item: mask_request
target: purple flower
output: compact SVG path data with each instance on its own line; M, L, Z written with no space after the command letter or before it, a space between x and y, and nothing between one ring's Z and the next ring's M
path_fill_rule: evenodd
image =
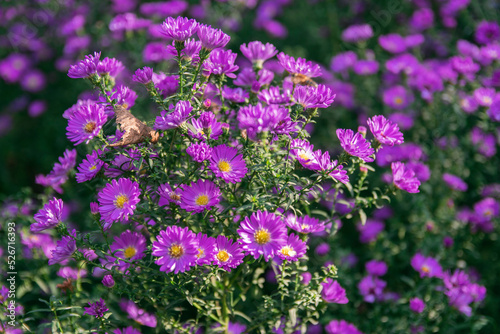
M320 170L318 158L314 151L314 146L305 140L299 139L293 139L290 145L290 153L304 168L312 170Z
M403 53L405 54L398 55L388 60L385 65L388 71L394 74L398 74L402 72L408 74L412 74L420 67L419 62L416 57L408 53Z
M444 173L442 179L443 177L443 180L451 189L460 191L464 192L466 191L468 187L466 183L460 178L459 177L452 174L446 173Z
M319 256L325 256L330 252L331 248L329 244L325 242L321 243L315 248L315 253Z
M370 276L370 275L363 278L358 284L358 288L365 302L369 303L373 303L376 301L380 301L384 299L384 295L383 292L387 284L386 282L374 276Z
M215 264L227 271L231 271L231 268L235 268L243 262L244 254L241 249L240 245L237 243L233 243L233 240L229 239L225 236L219 235L216 240L216 252L214 260L214 264Z
M94 303L88 303L90 307L86 307L83 309L85 309L84 313L95 316L96 318L100 318L104 316L104 313L108 311L109 310L106 306L104 301L101 297L100 300Z
M193 109L189 101L179 101L175 106L175 110L171 111L167 114L165 110L161 112L161 116L157 116L155 121L154 130L166 130L176 128L182 125L186 120L190 114ZM169 109L173 109L173 105L171 105Z
M382 222L377 220L371 219L367 219L366 223L364 225L360 223L358 223L356 227L360 233L360 242L364 243L368 243L376 240L379 234L384 230L385 226L386 225Z
M286 227L279 216L268 212L259 210L243 220L240 225L240 227L237 231L241 238L239 241L242 245L242 249L246 251L257 259L263 254L265 261L269 261L270 258L285 245L287 234Z
M357 329L354 325L349 323L344 320L331 320L325 327L325 331L329 334L363 334L362 332Z
M211 264L215 258L216 254L216 239L208 236L200 232L196 236L198 244L198 253L196 256L196 265Z
M212 148L209 147L206 143L203 142L199 143L191 144L186 150L186 151L193 159L195 161L199 163L209 159L212 155Z
M275 56L278 52L275 47L275 46L269 43L264 44L260 41L254 41L248 43L248 47L245 43L240 46L241 53L258 68L261 68L264 62L269 59Z
M460 106L464 112L468 113L472 113L476 111L477 110L479 106L476 100L473 96L463 96L460 100Z
M297 104L303 105L304 109L311 108L328 108L334 101L335 95L330 88L321 84L316 87L308 86L300 86L296 88L293 96Z
M241 154L238 154L238 150L235 148L229 147L223 144L213 148L210 160L210 168L217 177L221 177L224 181L232 183L241 182L242 178L246 175L247 171L246 163Z
M307 60L303 58L298 58L296 59L281 52L277 57L282 67L291 74L301 74L306 76L310 78L321 76L322 73L319 65Z
M20 84L23 89L28 92L35 93L40 91L43 90L46 84L46 79L44 73L36 69L30 69L29 71L24 74L21 80Z
M415 298L410 299L409 304L410 309L414 312L418 313L422 313L425 307L425 305L424 301L420 299L415 297Z
M352 42L352 43L365 41L372 37L373 37L373 32L372 27L368 24L361 24L357 25L352 25L348 27L342 32L341 39L346 42Z
M181 205L181 200L182 192L179 186L177 189L172 189L170 185L167 182L166 184L160 185L158 188L158 193L160 197L158 205L161 206L168 205L166 204L172 203L177 205Z
M236 103L242 103L249 99L249 93L245 90L241 88L232 88L225 86L222 93L222 96L226 99Z
M112 288L115 284L115 282L112 276L108 274L103 277L102 282L103 285L108 288Z
M388 269L387 264L383 261L371 260L365 264L366 269L369 274L373 276L381 276L385 275Z
M493 88L488 88L482 87L475 90L473 95L476 101L480 106L487 107L491 106L495 97L496 93L495 89Z
M180 16L175 19L171 17L169 17L163 22L162 27L162 33L166 36L176 41L184 41L190 37L196 32L198 27L198 23L194 19L190 19Z
M333 72L338 73L346 73L347 75L347 70L350 68L354 66L354 65L357 61L357 54L352 51L345 51L347 52L340 53L335 56L331 59L330 66L330 68Z
M337 129L336 132L337 136L339 139L342 147L349 155L354 156L361 158L364 162L371 162L375 160L369 156L375 153L375 150L371 147L369 142L358 132L354 133L351 129Z
M499 216L500 208L500 204L494 199L490 197L487 197L478 202L474 204L474 209L475 219L481 221L489 221L495 217Z
M328 278L325 282L321 283L322 287L321 296L324 301L328 303L346 304L349 300L346 296L346 292L344 288L341 287L339 283L335 279L335 281L330 278Z
M80 278L84 277L87 275L87 271L84 269L77 269L69 267L61 267L57 273L57 275L63 278L76 280Z
M281 248L277 252L278 257L283 260L296 261L304 256L307 250L306 243L301 240L298 236L293 233L289 235L287 240Z
M406 108L413 100L412 96L403 86L394 86L383 91L383 102L390 107L399 110Z
M287 215L284 221L286 225L297 232L305 234L319 232L323 231L325 228L324 222L320 222L319 219L310 217L306 215L298 218L295 214L292 213Z
M354 64L353 69L354 73L358 74L359 75L371 75L377 73L379 69L379 63L375 60L359 60Z
M97 68L97 73L102 76L104 75L108 75L112 77L116 77L124 68L122 62L114 58L110 58L106 57L103 60L99 61Z
M193 183L189 186L183 185L182 190L182 194L180 206L184 209L189 212L195 213L199 213L214 206L218 204L220 200L220 190L212 181L199 179L197 182Z
M84 142L88 144L94 137L98 135L104 125L108 119L101 104L94 103L89 105L83 105L77 109L68 121L67 132L68 139L73 142L75 146Z
M467 78L472 79L474 78L474 74L480 70L480 66L473 61L471 57L467 56L455 56L450 58L451 64L453 69L457 72L466 76Z
M92 75L97 74L97 67L99 63L101 54L99 51L99 53L95 52L94 55L89 55L85 56L85 59L80 61L76 65L71 65L68 72L68 76L71 78L87 78Z
M153 70L151 67L144 67L141 69L137 69L132 77L132 81L138 82L145 85L151 82L152 82Z
M99 157L100 151L94 151L90 154L87 154L85 159L82 162L77 168L79 171L75 174L77 182L80 183L93 179L100 171L104 163Z
M274 86L272 86L267 89L263 89L259 91L258 96L257 96L259 100L267 103L268 104L277 104L286 105L290 102L290 98L289 91L285 91L281 94L280 87Z
M131 326L128 327L120 329L115 329L113 333L114 334L141 334L141 332L140 331L136 329Z
M98 194L99 210L101 217L105 222L105 229L109 228L114 221L128 221L130 215L133 215L135 209L140 200L139 198L141 191L137 182L125 178L121 178L118 180L112 180L112 183L108 183Z
M61 263L71 258L74 252L77 250L76 245L76 240L73 238L76 238L76 230L73 230L68 233L71 235L62 237L62 240L57 241L57 246L52 252L48 262L49 266L57 263Z
M199 54L202 48L202 42L192 39L187 39L184 43L184 47L180 53L181 58L194 63L200 60ZM175 47L175 42L172 42L172 45L167 46L167 53L173 56L178 56L179 54L178 50Z
M157 321L156 317L152 314L145 312L145 310L139 308L133 301L122 299L119 305L122 310L128 314L128 318L135 320L138 323L144 326L155 328L157 325Z
M146 241L145 237L138 233L127 230L118 237L113 238L115 241L111 244L110 249L114 257L118 259L123 259L129 261L134 261L142 259L145 255L144 252L146 249ZM119 260L119 267L120 271L125 271L130 265L130 264Z
M475 37L476 41L480 44L487 44L500 41L500 27L498 23L494 22L482 21L476 28Z
M393 123L385 118L384 116L378 115L368 119L367 122L369 126L370 130L376 139L382 144L391 146L396 145L402 144L404 141L403 134L399 130L398 125Z
M203 64L204 69L208 72L209 75L213 74L217 75L221 75L225 74L230 78L236 78L236 76L233 72L237 71L240 67L234 64L237 54L229 50L216 49L210 53L209 57Z
M421 8L415 11L414 11L409 23L411 27L418 31L423 31L430 28L434 25L434 13L432 9L430 8Z
M387 51L391 53L396 53L394 54L401 53L405 51L406 51L406 47L405 40L401 35L392 33L394 34L392 34L384 35L380 36L378 40L381 47Z
M237 118L239 122L239 128L243 130L247 130L247 133L250 138L256 139L256 134L265 132L270 131L282 120L278 118L281 114L277 112L279 108L275 105L269 106L263 106L260 102L256 105L251 105L245 106L240 108L238 113Z
M330 157L329 152L322 153L321 150L317 150L314 154L320 170L326 172L328 172L331 177L337 181L341 182L345 184L349 182L349 178L347 175L347 171L343 170L344 165L338 165L337 160L332 161Z
M230 40L230 36L226 34L221 30L212 28L211 26L199 24L197 30L197 34L201 42L202 47L208 50L213 50L217 48L222 48L226 46Z
M156 264L160 266L160 271L171 272L175 274L189 270L192 265L194 265L197 259L198 249L198 244L196 235L186 227L183 229L177 226L168 226L165 231L160 231L160 235L157 237L157 241L153 241L152 255L159 257L155 262Z
M54 198L44 205L43 209L41 209L38 213L34 215L34 220L37 222L30 226L30 232L40 232L47 229L52 228L56 226L60 223L62 219L63 207L64 204L62 200L54 197Z
M414 269L420 273L420 278L427 277L436 277L441 278L443 275L442 267L440 265L437 260L431 257L425 257L420 253L416 253L411 260L411 265Z
M418 193L419 191L418 187L420 186L420 182L415 176L415 172L411 169L407 167L404 163L400 162L392 162L391 166L393 177L393 182L396 187L402 190L404 190L410 193Z
M494 100L487 111L487 115L489 116L492 121L496 122L500 122L500 97L498 97L494 99Z
M192 128L190 126L188 131L191 136L199 140L203 140L204 141L208 139L217 140L223 132L221 123L217 121L215 115L211 112L203 112L198 119L193 118L191 121ZM193 133L193 129L197 131Z
M495 135L491 134L487 134L483 132L480 128L474 127L471 132L471 140L472 144L476 146L479 153L488 158L493 157L496 153L496 140Z
M92 261L98 258L98 257L94 250L88 249L83 249L85 250L81 250L81 252L86 260L88 261Z

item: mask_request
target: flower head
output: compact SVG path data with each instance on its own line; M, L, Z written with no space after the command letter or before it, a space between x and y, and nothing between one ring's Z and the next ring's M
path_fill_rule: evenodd
M106 123L107 119L104 109L101 104L93 103L94 104L84 105L77 109L68 121L68 125L66 129L68 138L77 145L84 142L88 144L94 137L98 135L101 130L103 125Z
M418 187L420 186L420 181L416 178L415 173L412 169L408 168L404 163L400 162L392 162L391 166L393 177L393 182L396 187L402 190L404 190L410 193L418 193L419 191Z
M349 155L354 156L361 158L364 162L371 162L374 160L370 156L375 152L373 148L371 148L370 143L358 132L354 133L351 129L337 129L336 132L337 136L339 139L342 147Z
M269 43L264 44L259 41L248 42L248 47L245 43L240 46L241 53L249 60L253 63L257 65L258 68L262 67L263 63L267 60L275 56L278 52L275 47L275 46Z
M304 168L312 170L319 170L319 163L317 159L318 158L314 151L314 146L306 140L298 139L293 139L290 145L291 150L290 151L291 154Z
M160 231L160 235L157 237L157 241L153 241L152 255L159 257L155 262L156 264L160 266L160 271L179 273L187 270L196 263L198 252L198 244L196 235L186 227L183 229L177 226L168 226L165 231Z
M175 188L177 189L172 189L172 188L167 182L166 184L160 185L158 188L158 193L160 197L158 205L163 206L172 203L180 206L181 202L182 191L180 187Z
M233 72L237 71L240 66L234 65L237 55L230 50L215 49L211 52L209 57L203 64L204 69L208 72L208 74L222 75L224 74L230 78L236 78L236 76Z
M304 109L313 108L328 108L334 101L335 96L336 96L330 88L321 84L316 87L308 86L300 86L296 88L293 96L297 104L303 105Z
M213 28L211 26L199 24L197 30L197 34L201 42L202 47L208 50L213 50L217 48L222 48L226 46L231 39L229 35L225 34L222 30Z
M180 16L175 19L169 16L163 23L161 27L162 29L162 33L166 36L176 41L184 41L190 37L196 32L198 27L198 23L194 19L190 19Z
M358 284L358 288L365 302L372 303L378 300L383 300L383 292L387 284L386 282L374 276L369 275L363 278Z
M344 320L331 320L325 327L325 331L329 334L364 334L356 328L353 324L349 323Z
M196 256L196 264L198 265L211 264L215 257L216 253L216 239L200 232L196 237L198 244L198 253Z
M289 235L287 240L280 249L278 249L276 253L279 258L283 260L296 261L300 258L304 256L307 250L306 242L300 240L299 236L293 234L293 233Z
M155 122L154 129L159 130L166 130L176 128L183 124L186 120L190 114L193 109L189 101L179 101L175 106L175 110L171 111L167 114L165 110L161 112L161 116L157 116ZM173 105L169 108L173 109Z
M191 121L192 128L190 127L188 131L190 135L199 140L203 140L204 141L208 139L217 140L223 132L221 123L217 121L215 115L211 112L203 112L198 119L193 118ZM196 131L194 133L193 129Z
M48 262L50 266L57 263L61 263L71 258L76 249L77 251L75 237L76 239L76 229L69 232L70 236L64 236L61 240L57 242L57 246L52 252Z
M212 181L199 179L197 182L193 183L189 186L183 186L182 191L182 197L180 206L184 209L189 212L198 213L210 208L218 204L220 200L220 190Z
M152 82L153 70L151 67L144 67L141 69L137 69L132 77L133 82L134 81L145 85L151 82Z
M141 325L153 328L157 327L157 321L156 317L152 314L148 313L144 310L139 308L133 301L122 299L119 305L122 310L128 314L128 318L132 319Z
M78 167L77 166L78 171L75 175L78 183L81 183L93 179L99 172L104 164L99 158L100 151L94 151L90 154L87 154L86 157Z
M324 282L322 284L322 288L321 295L324 301L328 303L346 304L349 300L347 299L345 289L341 287L339 283L335 279L335 281L329 278Z
M308 216L307 215L299 217L292 213L287 215L284 221L287 226L296 231L300 233L307 234L311 233L320 232L324 230L325 226L324 222L320 222L319 219Z
M368 262L367 262L365 266L367 271L370 275L377 276L381 276L385 275L388 269L387 264L383 261L372 260Z
M351 42L351 43L364 41L369 39L369 38L373 37L373 32L372 27L368 24L360 24L358 25L352 25L348 27L342 32L341 39L346 42Z
M89 55L85 56L85 59L80 61L76 65L71 65L68 71L68 76L71 78L87 78L93 75L93 74L97 74L97 67L99 63L101 54L99 51L99 53L95 52L94 55Z
M390 107L399 110L406 108L413 100L413 96L402 86L394 86L384 90L383 95L383 102Z
M230 272L232 268L235 268L243 262L244 255L238 243L234 243L233 240L229 239L225 236L219 235L216 239L216 250L214 259L213 263Z
M98 194L99 210L102 219L106 222L105 227L109 228L114 221L127 221L130 215L133 215L135 209L140 200L139 196L141 193L138 183L125 178L121 178L118 180L112 180L112 183L108 183Z
M281 52L277 57L279 61L283 68L291 74L301 74L306 76L310 78L321 76L322 73L319 65L307 60L303 58L298 58L296 59Z
M62 218L63 206L63 201L54 197L54 198L44 205L43 209L40 210L34 217L36 222L30 226L30 232L38 232L54 227L60 223Z
M425 257L420 253L416 253L411 260L411 265L414 269L420 273L420 278L427 277L436 277L441 278L443 275L442 267L440 265L437 260L431 257Z
M221 177L224 181L232 183L241 182L242 178L246 175L247 171L246 163L241 154L238 154L238 150L236 148L228 147L224 143L213 148L212 154L210 160L210 168L217 177Z
M104 301L101 297L100 300L94 303L88 303L90 307L86 307L83 309L85 309L84 313L95 316L97 318L103 317L105 312L109 310L106 306Z
M409 304L409 306L412 311L416 313L420 313L424 311L425 305L424 301L420 299L415 297L415 298L410 299Z
M144 252L146 248L146 240L144 236L136 232L132 232L128 230L113 239L116 240L111 244L110 249L114 256L119 259L123 259L129 261L134 261L142 259L145 255ZM119 266L122 271L126 270L130 265L130 264L119 260Z
M209 159L212 155L212 148L202 141L201 143L198 143L192 144L186 149L186 153L188 153L193 159L195 161L200 163L204 161Z
M467 185L462 179L455 175L447 173L444 173L442 177L444 182L448 185L451 189L461 191L463 192L467 190L468 186Z
M385 118L383 115L379 115L368 119L367 123L368 123L370 130L376 139L382 144L390 146L402 144L404 142L403 135L399 130L398 125L393 123Z

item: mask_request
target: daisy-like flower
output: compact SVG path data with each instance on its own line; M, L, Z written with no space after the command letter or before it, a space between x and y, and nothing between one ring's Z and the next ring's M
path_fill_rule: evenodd
M316 87L306 86L300 86L296 88L293 96L297 104L303 105L304 109L313 108L328 108L334 101L335 95L330 88L321 84Z
M181 58L194 63L200 61L199 54L202 48L201 42L190 38L184 42L184 47L180 53ZM178 52L175 47L175 42L172 42L172 45L167 46L167 52L173 56L178 56Z
M199 24L197 30L197 34L201 42L202 47L209 51L213 50L217 48L222 48L226 46L231 39L229 35L225 34L222 30L213 28L211 26Z
M352 25L348 27L342 32L341 39L346 42L350 42L352 43L364 41L369 39L369 38L373 37L373 31L371 25L367 24L359 24L357 25Z
M495 98L496 92L494 88L489 88L481 87L475 90L473 95L476 101L480 106L487 107L491 106L492 103Z
M371 132L378 141L382 144L390 146L402 144L404 141L403 134L399 130L398 125L393 123L385 118L384 116L380 115L368 119L367 122Z
M268 104L278 104L287 105L290 101L289 91L285 90L282 94L279 87L275 86L272 86L267 89L264 89L260 90L257 96L259 100L267 103Z
M112 77L116 77L124 68L122 62L114 58L110 58L106 57L103 60L99 61L97 68L97 73L102 76L103 75L108 75Z
M399 110L406 108L412 101L413 99L412 95L402 86L398 85L398 86L391 87L387 89L383 92L383 102L390 107Z
M312 170L319 170L319 164L316 156L314 152L314 146L305 140L299 139L293 139L290 145L290 152L295 159L305 168Z
M379 37L379 43L382 48L391 53L401 53L405 51L406 49L406 45L405 40L401 35L392 33L394 34L383 35Z
M364 334L356 328L353 324L349 323L344 320L331 320L325 327L325 331L329 334Z
M370 143L358 132L354 133L351 129L337 129L336 132L337 136L339 139L342 147L349 155L354 156L361 158L364 162L371 162L375 160L370 157L375 152L373 148L371 148Z
M101 130L103 125L106 123L107 119L104 109L100 104L95 103L88 105L83 105L78 109L77 109L68 122L67 131L67 136L69 140L75 143L75 146L84 142L88 144L94 137L98 135Z
M241 53L258 68L261 68L264 62L269 59L275 56L278 52L275 47L275 46L269 43L264 44L260 41L254 41L248 43L248 47L245 43L240 46Z
M320 219L310 217L306 215L301 217L298 217L292 213L287 215L284 221L286 225L295 231L304 234L320 232L324 230L325 226L324 222L320 222Z
M112 180L112 183L108 183L98 194L99 210L102 219L106 222L105 227L106 229L110 227L113 222L118 221L127 221L130 215L133 215L136 206L140 202L139 196L141 193L138 183L125 178L121 178L118 180Z
M158 189L158 193L160 197L158 205L162 206L167 205L171 203L178 205L182 204L181 203L181 200L182 192L180 188L172 189L172 187L167 183L164 184L159 186Z
M400 162L393 162L391 165L393 176L393 182L396 187L402 190L404 190L410 193L418 193L419 191L418 187L420 186L420 182L415 175L415 172L411 169L407 167L404 163Z
M203 64L204 69L210 74L221 75L225 74L228 78L236 78L236 76L233 72L237 71L240 67L234 64L237 54L229 50L216 49L210 53L209 57Z
M216 239L216 246L215 255L213 263L217 265L225 270L230 272L232 268L235 268L243 262L244 254L241 249L239 243L233 243L233 240L229 239L225 236L219 235Z
M190 19L180 16L175 19L169 16L163 23L161 27L162 28L161 32L166 36L176 41L184 41L193 35L197 31L198 23L194 19Z
M323 171L330 171L329 175L336 180L345 184L349 182L349 178L347 174L347 171L343 170L343 165L336 165L338 164L337 160L332 161L330 157L329 152L322 153L321 150L317 150L314 154L318 163L319 169Z
M104 164L99 158L100 151L94 151L90 154L86 155L86 159L83 160L81 164L77 167L78 171L75 175L78 183L81 183L93 179L99 172Z
M345 289L341 287L339 283L335 279L335 281L329 278L324 282L322 284L322 288L321 295L324 301L328 303L346 304L349 300L347 298Z
M70 236L66 236L62 237L62 240L58 241L56 248L52 251L51 256L48 262L49 266L57 263L61 263L71 258L73 254L77 249L76 244L76 240L73 238L76 238L76 229L69 232Z
M141 325L153 328L157 327L157 320L154 314L148 313L143 309L139 308L134 302L130 300L122 299L119 305L122 310L128 314L128 318L133 320Z
M141 69L137 69L132 77L132 81L134 81L145 85L152 82L153 70L151 67L144 67Z
M94 303L88 303L90 307L86 307L83 309L85 309L84 313L94 316L97 318L103 317L105 312L107 312L109 309L106 307L105 302L101 297L100 300Z
M303 58L298 58L296 59L281 52L277 57L279 61L283 68L291 74L301 74L306 76L310 78L321 76L322 73L319 65L307 60Z
M38 213L34 215L35 223L30 226L30 232L39 232L57 226L61 221L63 206L63 201L54 197L54 198L44 205L43 209L41 209Z
M443 275L442 267L437 260L431 257L426 257L417 252L411 260L411 265L414 269L420 273L420 278L427 277L436 277L441 278Z
M71 78L87 78L93 75L93 74L97 74L97 67L99 63L101 54L100 52L95 52L94 55L89 55L85 56L85 59L80 61L76 65L71 65L68 71L68 76Z
M282 260L295 261L304 256L307 250L306 243L300 240L299 236L292 233L288 237L286 242L277 252L278 257L282 259Z
M146 248L146 240L144 236L136 232L132 232L128 230L113 239L116 240L111 244L110 249L114 256L119 259L124 259L128 261L134 261L142 259L145 255L144 252ZM119 260L119 267L121 271L125 271L130 265L130 264Z
M177 226L168 226L165 231L160 231L160 235L157 237L157 241L153 241L152 255L159 257L155 262L156 264L160 266L160 271L177 273L186 271L196 262L198 253L198 243L196 235L186 227L183 229Z
M286 243L287 234L286 225L282 222L281 218L273 213L259 210L243 220L240 225L240 227L237 231L241 238L239 241L242 243L242 248L257 259L263 254L265 260L267 261L277 253Z
M210 168L217 177L221 177L224 181L228 182L233 183L241 182L242 178L246 175L247 171L246 163L241 154L238 154L238 150L235 148L229 147L223 144L213 148L212 153L210 160Z
M195 161L200 163L204 161L209 159L212 155L212 148L207 145L206 143L203 142L199 143L192 144L186 149L186 153L188 153L193 159Z
M212 181L199 179L197 182L193 183L189 186L183 186L182 191L182 197L181 201L180 206L188 212L199 213L206 209L208 209L218 204L220 200L220 190Z
M461 191L463 192L467 190L468 186L467 185L462 179L455 175L447 173L444 173L442 177L443 180L451 189Z
M193 109L189 101L179 101L175 106L175 110L167 114L165 110L161 112L161 116L157 116L155 121L154 130L166 130L176 128L185 122L188 117ZM169 107L173 110L173 105Z
M409 305L410 310L411 310L416 313L421 313L425 309L425 305L424 301L416 297L411 299L410 298Z
M217 121L215 115L211 112L203 112L198 119L192 119L191 124L195 131L194 133L190 127L188 131L191 136L199 140L205 140L209 139L213 140L217 140L223 132L221 123Z
M196 265L211 264L215 257L216 253L216 239L200 232L196 237L198 242L198 253L196 256Z

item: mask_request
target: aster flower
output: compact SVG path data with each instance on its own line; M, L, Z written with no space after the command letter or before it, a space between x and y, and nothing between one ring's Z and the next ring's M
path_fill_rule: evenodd
M298 236L293 233L289 235L287 240L280 249L277 250L276 253L279 258L283 260L296 261L304 256L307 250L306 243L301 240Z
M358 60L353 66L353 70L355 74L362 75L371 75L377 73L379 69L379 63L375 60Z
M334 101L336 94L334 94L330 88L321 84L316 87L308 86L300 86L295 89L293 96L297 104L303 105L304 109L313 108L328 108Z
M213 28L207 25L199 24L197 31L198 38L200 39L202 47L207 50L211 51L217 48L222 48L226 46L231 39L229 35L225 34L222 30Z
M325 327L325 331L329 334L363 334L362 332L357 329L354 325L349 323L344 320L331 320Z
M182 188L182 197L180 206L184 209L189 212L195 213L199 213L214 206L218 204L220 200L220 190L212 181L199 179L197 182L193 183L189 186L184 185Z
M120 176L126 171L135 172L139 172L139 166L137 166L137 161L141 160L141 153L136 149L129 149L122 153L116 154L111 164L106 164L105 167L104 175L111 178L115 178Z
M245 43L240 46L241 53L258 68L261 68L264 62L269 59L275 56L278 52L275 47L275 46L269 43L264 44L259 41L248 42L248 47Z
M492 121L496 122L500 122L500 97L498 97L494 99L494 100L487 111L487 115L489 116Z
M153 73L153 82L155 86L161 93L164 98L165 98L174 94L177 92L179 85L179 77L175 75L171 75L169 76L162 72L158 74Z
M223 144L213 148L210 160L210 168L217 177L221 177L224 181L232 183L241 182L242 178L246 175L247 171L246 163L241 154L238 154L238 150L235 148L229 147Z
M141 259L145 256L144 252L146 248L146 240L144 236L136 232L132 232L128 230L113 239L116 240L110 245L110 249L114 256L118 259L124 259L128 261L136 261ZM130 264L119 260L119 269L124 272L130 265Z
M184 41L190 37L196 32L198 27L198 23L194 19L190 19L180 16L175 19L171 17L169 17L163 22L162 27L162 33L166 36L176 41Z
M314 146L305 140L299 139L293 139L290 145L290 153L304 168L312 170L319 170L319 163L316 156L314 152Z
M407 167L404 163L400 162L392 162L391 166L393 177L393 182L396 187L402 190L404 190L410 193L418 193L419 191L418 187L420 186L420 182L415 176L415 172L411 169Z
M183 229L177 226L168 226L165 231L160 231L160 235L157 237L157 241L153 241L152 255L159 257L155 262L156 264L160 266L160 271L177 273L186 271L196 262L198 253L198 243L196 235L186 227Z
M365 302L370 303L374 303L375 301L379 301L384 299L383 292L387 284L386 282L374 276L369 275L363 278L358 284L358 288Z
M244 255L238 243L234 243L233 240L229 239L225 236L219 235L216 239L216 250L214 259L213 264L217 265L225 270L230 272L232 268L235 268L243 262Z
M106 307L105 302L101 297L100 300L94 303L88 303L90 307L86 307L83 309L85 309L84 313L94 316L97 318L100 318L104 316L104 313L110 310Z
M62 267L58 270L57 275L60 277L67 279L71 279L76 280L80 278L86 277L87 273L88 272L84 269L79 269L68 267Z
M384 230L385 226L385 224L381 221L373 219L367 219L367 220L364 225L360 223L356 225L357 228L360 233L360 242L365 243L369 243L376 240L379 234Z
M110 99L115 101L115 104L122 105L128 109L134 106L137 98L137 93L128 87L123 85L117 85L110 91L106 92ZM113 105L107 102L107 98L101 94L98 99L98 104L104 106L104 110L107 116L110 118L114 117L114 109Z
M191 136L199 140L205 140L209 139L213 140L217 140L223 132L221 123L217 121L215 115L211 112L203 112L198 119L192 119L191 121L192 129L191 127L187 130ZM193 133L193 129L197 131Z
M57 263L61 263L71 258L76 249L77 251L75 237L76 239L76 230L71 230L73 231L69 231L70 236L64 236L61 240L57 242L57 246L52 252L48 262L49 266Z
M200 232L196 235L198 246L198 252L196 256L196 265L200 265L211 264L215 257L216 253L216 239L208 236Z
M373 37L373 32L372 27L368 24L361 24L357 25L352 25L348 27L343 31L341 35L341 39L346 42L352 42L350 43L361 42L367 40L372 37Z
M222 96L227 100L237 103L243 103L247 100L249 99L249 93L245 90L239 87L237 88L231 88L226 86L225 85L222 94Z
M267 262L278 251L285 245L287 234L286 227L279 216L268 212L259 210L243 220L240 225L240 227L237 231L241 238L239 241L242 245L242 248L257 259L262 255Z
M475 90L473 95L476 101L480 106L487 107L491 106L496 94L496 92L494 88L488 88L482 87Z
M112 288L115 284L115 282L112 276L108 274L103 277L102 282L103 286L107 287L108 288Z
M266 89L264 89L260 90L257 96L259 100L267 103L268 104L276 104L287 105L290 101L289 91L285 91L281 94L280 87L273 86Z
M366 269L369 274L373 276L381 276L385 275L388 269L387 264L383 261L371 260L365 264Z
M291 74L301 74L306 76L310 78L321 76L322 73L319 65L314 63L303 58L298 58L296 59L281 52L277 57L279 61L283 68Z
M331 59L330 64L330 68L334 73L338 73L347 74L348 69L349 69L354 66L354 65L357 61L357 56L355 52L351 51L347 51L338 54Z
M383 35L379 37L379 43L382 48L391 53L401 53L405 51L406 50L406 46L404 38L401 35L397 34L389 34L387 35Z
M112 183L108 183L98 194L98 200L100 205L99 210L102 219L106 222L105 227L109 228L114 221L128 221L130 215L133 215L135 209L140 200L139 197L141 193L138 183L125 178L121 178L118 180L112 180Z
M349 155L354 156L361 158L364 162L370 162L375 161L370 156L375 153L374 149L370 147L370 143L358 132L354 133L351 129L337 129L336 132L337 136L339 139L342 147Z
M189 101L179 101L175 106L175 110L167 114L165 110L161 112L161 116L156 117L154 128L156 130L166 130L176 128L182 125L186 120L190 114L193 109ZM169 109L173 109L173 105L171 105Z
M99 51L99 53L95 52L94 55L89 55L85 56L85 59L80 61L76 65L71 65L68 71L68 76L71 78L87 78L93 75L93 74L97 74L97 67L99 63L101 54Z
M383 102L390 107L399 110L406 108L413 100L412 95L408 92L406 90L403 86L394 86L383 91Z
M320 232L325 230L325 226L324 222L320 222L319 219L310 217L306 215L301 217L298 217L292 213L287 215L284 221L286 225L295 231L305 234Z
M382 144L391 146L396 145L402 144L404 141L403 134L399 130L398 125L393 123L385 118L384 116L380 115L368 119L367 122L369 126L370 130L376 139Z
M467 190L468 186L467 185L462 179L457 176L448 173L444 173L442 179L443 177L443 180L451 189L461 191L463 192Z
M78 183L81 183L93 179L99 172L104 164L99 158L100 151L94 151L90 154L87 154L86 157L78 167L77 166L78 171L75 175Z
M270 111L274 108L270 106L262 106L261 102L256 105L251 105L245 106L240 108L238 113L237 118L239 122L239 128L243 130L247 130L247 133L250 138L255 139L257 134L270 131L277 125L280 120L276 118L277 114Z
M266 69L262 69L258 71L258 80L257 75L255 71L251 68L243 68L239 74L236 80L233 81L234 84L238 86L246 86L251 87L253 92L258 92L261 86L269 85L274 78L274 73L271 71Z
M152 82L153 70L151 67L144 67L141 69L137 69L132 77L132 81L133 81L146 85Z
M76 110L68 122L67 131L67 135L69 140L75 143L75 146L84 142L88 144L94 137L98 135L104 125L108 119L101 104L94 103L89 105L83 106Z
M321 283L322 287L321 295L323 300L328 303L346 304L349 300L347 299L345 289L341 287L339 283L335 279L335 281L330 278L328 278L325 282Z
M314 154L320 170L325 172L329 172L329 176L330 176L337 181L341 182L345 184L349 182L349 178L347 174L347 171L343 170L344 165L338 165L337 160L332 161L330 157L329 152L322 153L321 150L317 150Z
M161 206L168 205L166 204L172 203L180 206L181 202L182 191L179 186L178 188L174 189L167 183L166 184L160 185L158 188L158 193L160 197L158 205Z
M153 328L157 327L157 321L156 317L152 314L148 313L144 310L139 308L133 301L122 299L119 305L122 310L128 314L128 318L132 319L141 325Z
M443 275L442 267L440 265L437 260L431 257L425 257L420 253L416 253L411 260L411 265L414 269L420 273L420 278L427 277L436 277L441 278Z
M114 334L141 334L141 332L140 331L136 329L131 326L128 327L120 329L115 329L113 333Z
M97 66L97 73L102 76L103 75L108 75L112 77L116 77L124 68L122 62L114 58L110 58L106 57L103 60L99 61L99 62Z
M200 60L199 54L202 48L202 42L192 39L187 39L184 43L184 48L181 50L180 55L181 58L191 62L196 63ZM178 50L175 47L175 42L172 42L172 45L167 46L167 53L173 56L178 56L179 54Z
M474 204L474 219L480 222L488 221L499 215L500 211L500 204L494 198L488 197Z
M500 41L500 27L498 23L494 22L482 21L477 25L475 33L475 38L478 43L483 44L487 44Z
M233 72L237 71L240 66L234 65L237 55L230 50L215 49L211 52L209 57L203 64L204 69L208 72L209 75L213 74L217 75L221 75L225 74L228 78L236 78L236 76Z
M422 313L425 307L425 305L424 301L416 297L411 299L410 298L409 305L410 310L411 310L416 313Z
M61 222L64 202L62 200L54 197L54 198L44 205L43 209L41 209L38 213L34 215L35 223L30 226L30 232L40 232L47 229L52 228L56 226Z
M207 145L206 143L202 142L200 143L191 144L186 150L186 154L187 152L193 159L195 161L199 163L209 159L212 155L212 148Z

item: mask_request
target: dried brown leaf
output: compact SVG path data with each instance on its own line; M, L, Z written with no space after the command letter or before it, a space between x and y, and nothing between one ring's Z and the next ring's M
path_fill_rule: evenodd
M123 146L131 144L135 144L143 142L148 138L150 138L152 143L156 143L159 138L159 134L151 128L131 114L123 105L116 105L114 109L116 117L116 121L119 125L121 130L125 132L120 141L116 143L109 145L112 147Z

